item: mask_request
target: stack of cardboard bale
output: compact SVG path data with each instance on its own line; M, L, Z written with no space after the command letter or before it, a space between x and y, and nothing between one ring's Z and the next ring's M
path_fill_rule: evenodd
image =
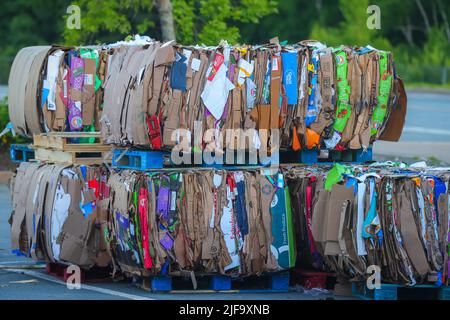
M184 46L171 42L162 44L139 36L136 40L99 47L72 48L52 47L32 47L21 50L14 61L10 76L9 103L10 117L16 131L25 136L52 131L101 131L105 142L118 146L144 147L153 150L170 149L185 142L190 153L204 150L285 148L296 151L303 149L324 149L329 150L366 149L377 139L396 141L401 136L406 110L406 97L401 79L396 74L391 53L377 50L369 46L329 48L318 42L307 41L292 45L281 45L275 38L266 46L230 46L224 43L216 47ZM367 262L382 261L392 281L401 281L399 268L385 262L402 251L397 240L386 233L379 246L379 229L387 223L381 213L373 215L373 207L379 208L386 203L382 197L372 198L380 183L370 178L364 181L369 186L361 192L370 202L359 211L352 210L357 192L338 180L331 188L323 187L324 171L305 168L285 168L275 171L240 169L232 170L198 169L151 172L108 170L103 167L24 163L18 169L13 188L12 240L14 248L31 257L51 262L73 263L88 268L94 265L107 265L110 259L115 270L138 275L165 274L179 270L207 273L250 275L292 268L298 259L300 264L310 260L316 268L324 269L324 265L352 276L360 275ZM370 220L367 236L356 259L351 244L352 236L360 240L361 234L350 227L355 221L354 211ZM411 209L405 218L409 224L416 223ZM440 260L426 272L442 270ZM243 134L244 129L259 129L250 136ZM405 188L402 179L397 188ZM22 188L29 190L26 194L21 193ZM297 244L295 248L293 225Z

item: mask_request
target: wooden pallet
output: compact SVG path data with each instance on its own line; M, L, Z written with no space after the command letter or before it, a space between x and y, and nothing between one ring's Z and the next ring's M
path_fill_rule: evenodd
M162 276L162 275L147 277L139 277L133 279L137 286L147 291L171 293L211 293L215 292L232 293L280 293L289 291L289 272L280 272L282 273L265 274L260 276L232 277L225 275L203 275L195 277L169 276Z
M97 164L110 163L111 159L108 152L80 152L52 150L51 149L35 148L35 159L46 162L59 163L75 164L86 165L93 165Z
M56 132L52 133L48 133L44 134L34 135L33 140L33 147L39 148L43 148L62 151L83 152L90 152L95 151L99 152L111 150L111 146L105 145L103 143L99 132ZM94 139L94 143L81 143L72 140L80 138L90 138Z
M52 132L44 134L34 135L34 141L32 147L35 151L35 159L46 162L55 162L71 164L91 165L96 164L111 163L111 146L103 144L101 137L99 132ZM80 143L76 140L81 138L90 138L94 139L94 143Z

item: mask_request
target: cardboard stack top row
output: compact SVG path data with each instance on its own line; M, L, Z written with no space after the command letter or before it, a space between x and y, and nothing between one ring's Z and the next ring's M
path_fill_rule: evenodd
M279 147L292 150L319 148L331 150L366 149L377 139L397 141L401 135L406 111L406 97L402 82L396 73L392 53L370 47L328 47L317 41L305 41L294 44L280 44L276 38L266 45L229 46L225 41L216 47L194 46L183 46L174 42L162 43L137 35L134 40L96 47L76 47L45 46L24 48L17 54L10 72L9 85L9 112L15 131L26 136L51 131L101 131L105 142L110 144L146 147L150 149L172 149L176 144L186 143L190 151L196 152L205 149L221 150L225 148L270 148ZM249 142L244 141L242 130L253 129Z

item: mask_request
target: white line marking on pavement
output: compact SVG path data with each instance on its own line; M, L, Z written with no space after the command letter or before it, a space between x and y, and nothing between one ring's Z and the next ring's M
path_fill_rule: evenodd
M114 296L116 296L133 300L156 300L151 298L137 295L129 294L113 290L92 286L91 285L81 284L81 289L83 289L97 292ZM52 277L35 271L15 269L9 269L6 271L32 276L44 280L66 286L66 284L64 281L58 280ZM72 289L75 290L77 289Z
M15 264L28 265L26 264L35 265L37 264L33 261L31 262L29 261L27 261L21 260L23 261L4 261L0 262L0 266L4 265ZM41 264L44 266L45 266L45 264Z
M450 130L433 129L422 127L405 127L403 130L403 132L408 133L421 133L431 135L450 135Z

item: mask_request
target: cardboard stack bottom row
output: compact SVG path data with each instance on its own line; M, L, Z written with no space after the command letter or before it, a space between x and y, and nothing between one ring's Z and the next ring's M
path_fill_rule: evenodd
M215 47L195 46L183 46L173 42L163 44L145 37L136 36L135 40L102 46L78 47L44 46L23 48L17 55L11 68L9 80L9 110L10 118L16 132L26 136L52 131L101 131L106 143L124 146L137 146L155 150L172 148L183 144L185 151L198 152L205 149L219 151L230 149L281 149L296 150L318 148L331 150L366 149L376 140L398 141L402 131L406 112L406 96L402 81L396 72L392 53L370 47L327 47L318 41L305 41L294 44L280 44L276 38L266 45L231 46L224 42Z
M188 270L200 274L256 275L295 268L334 272L353 280L362 280L369 276L367 269L370 265L380 266L382 281L413 285L419 283L446 283L448 276L448 259L449 169L424 169L377 163L366 166L348 166L336 164L332 167L302 166L284 167L277 170L176 170L164 172L108 171L105 167L27 163L22 162L12 183L13 203L11 238L13 247L17 252L41 261L78 265L86 269L96 266L111 266L114 274L146 276Z

